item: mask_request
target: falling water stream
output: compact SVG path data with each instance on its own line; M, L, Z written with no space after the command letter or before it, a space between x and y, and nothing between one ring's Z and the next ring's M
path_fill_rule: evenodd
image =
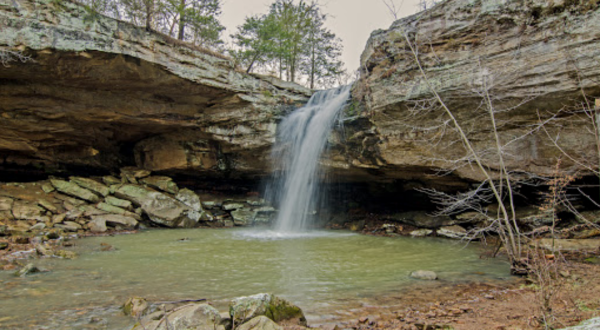
M273 148L272 157L275 169L274 180L271 186L272 192L279 200L279 212L275 222L275 232L289 234L305 232L310 226L310 214L314 209L318 196L320 176L319 169L319 161L336 117L348 100L351 85L333 89L316 92L305 106L293 112L280 123L277 141Z

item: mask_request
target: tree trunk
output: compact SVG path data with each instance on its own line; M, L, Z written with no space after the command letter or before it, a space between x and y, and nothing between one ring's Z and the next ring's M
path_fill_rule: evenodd
M180 5L181 11L179 14L180 19L179 20L179 29L178 38L179 40L183 40L185 35L185 10L186 0L181 0Z
M151 31L152 29L152 21L154 10L154 1L152 0L147 0L145 1L146 5L146 29L147 31Z

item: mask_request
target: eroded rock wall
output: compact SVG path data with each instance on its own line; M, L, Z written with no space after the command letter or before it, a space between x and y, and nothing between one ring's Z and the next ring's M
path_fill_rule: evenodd
M490 0L452 0L443 2L429 10L397 21L387 30L374 31L361 58L361 77L353 90L354 102L347 112L351 119L345 128L346 144L337 154L339 158L346 152L347 164L389 177L427 179L427 173L446 174L450 172L455 177L441 176L428 177L451 185L462 180L483 180L480 171L466 161L469 157L450 118L435 99L431 89L435 90L453 113L486 166L494 172L500 167L489 109L493 108L501 147L507 167L518 175L551 176L558 158L562 158L561 169L576 171L581 174L590 173L584 164L596 168L598 156L594 131L589 118L581 112L584 105L593 110L595 98L600 98L600 13L598 1ZM418 65L422 66L426 79L421 74Z
M237 69L231 60L221 55L187 45L167 37L124 22L97 15L93 16L81 6L70 1L28 0L0 0L0 51L6 54L21 54L31 58L23 63L16 58L0 67L0 116L2 123L0 134L0 167L28 165L51 173L65 166L79 166L90 169L115 170L124 165L136 165L152 171L182 172L199 176L246 176L261 175L268 171L267 155L274 138L277 117L306 101L311 92L303 87L272 78L246 74Z

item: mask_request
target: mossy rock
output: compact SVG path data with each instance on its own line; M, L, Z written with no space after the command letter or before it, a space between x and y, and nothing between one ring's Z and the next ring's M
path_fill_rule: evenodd
M274 321L279 322L287 320L298 319L298 324L306 326L306 320L302 310L297 306L283 299L276 296L272 296L270 303L267 308L265 315Z
M256 317L264 315L275 322L282 322L291 323L306 326L307 322L302 310L297 306L287 301L272 294L264 293L235 299L230 303L230 315L236 324L240 324Z

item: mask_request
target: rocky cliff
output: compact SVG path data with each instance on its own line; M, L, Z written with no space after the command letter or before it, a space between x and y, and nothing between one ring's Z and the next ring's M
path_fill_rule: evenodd
M455 127L434 96L432 89L438 93L457 119L487 167L496 171L500 166L489 108L493 110L502 151L509 170L526 175L551 175L558 157L563 157L562 169L590 173L586 165L597 168L598 150L592 122L587 115L593 115L594 99L600 97L600 10L598 1L492 0L453 0L442 2L429 10L397 21L387 30L374 31L361 58L361 78L354 88L354 102L348 114L355 119L346 126L347 145L339 149L338 157L347 152L347 163L390 178L427 178L426 173L451 173L458 179L481 180L482 176L475 166L468 166L471 158L458 138ZM453 179L446 176L439 179L452 184ZM424 76L420 71L418 65L422 65ZM422 173L415 176L415 168Z
M238 70L230 59L207 50L196 48L165 36L116 20L88 12L84 7L69 1L29 0L0 0L0 52L4 65L0 67L0 166L6 169L28 165L30 169L50 173L66 168L84 168L88 170L114 170L125 165L135 165L152 171L183 172L218 177L235 175L248 176L264 173L269 165L264 161L274 137L276 119L293 105L306 101L311 91L299 86L268 77L251 76Z

